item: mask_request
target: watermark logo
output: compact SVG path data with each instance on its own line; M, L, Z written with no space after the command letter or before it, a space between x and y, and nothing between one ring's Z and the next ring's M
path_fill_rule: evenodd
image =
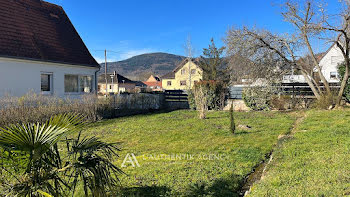
M133 153L130 154L129 152L125 157L121 166L121 167L125 167L124 168L128 166L125 164L128 164L132 166L133 167L140 167L139 163L138 163L137 159Z

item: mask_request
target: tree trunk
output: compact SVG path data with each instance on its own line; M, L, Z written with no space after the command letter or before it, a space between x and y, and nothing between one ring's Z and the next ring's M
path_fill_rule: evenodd
M321 80L324 85L326 89L327 94L331 94L331 92L329 84L324 76L317 60L313 51L310 43L309 42L308 37L305 33L304 35L304 39L309 50L309 52L314 63L317 69L317 71Z
M350 62L347 62L346 65L344 76L341 83L340 89L338 93L338 95L336 101L336 107L339 107L341 104L341 102L344 92L346 86L349 78L349 64Z
M303 71L301 71L301 72L304 77L306 81L310 87L316 98L318 101L320 98L320 94L313 83L312 82L309 78L307 74Z

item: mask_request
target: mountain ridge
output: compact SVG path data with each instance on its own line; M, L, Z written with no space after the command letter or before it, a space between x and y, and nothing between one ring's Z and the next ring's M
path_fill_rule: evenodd
M133 80L138 80L143 81L147 79L151 74L154 75L162 76L171 71L186 57L182 56L168 53L158 52L155 53L148 53L139 55L129 58L125 60L114 62L107 62L107 72L110 73L116 71L117 73L122 75ZM101 67L100 74L104 73L105 63L100 63Z

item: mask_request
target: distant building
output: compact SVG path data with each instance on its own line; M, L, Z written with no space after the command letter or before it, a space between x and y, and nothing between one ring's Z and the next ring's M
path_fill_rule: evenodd
M303 75L284 75L282 81L282 83L306 83L306 81Z
M162 91L162 83L161 79L157 76L154 76L152 75L148 78L149 79L144 82L143 83L147 85L147 88L151 89L153 91Z
M339 83L340 79L338 71L338 65L342 63L344 60L344 58L340 50L337 46L337 45L333 44L326 52L318 55L316 57L319 63L320 68L321 66L321 71L324 76L329 83ZM287 75L283 76L283 83L306 83L306 81L303 75ZM317 69L315 67L314 72L317 72Z
M98 76L98 92L101 94L105 94L115 93L130 92L135 90L136 86L136 85L141 86L142 86L140 83L133 81L119 74L113 73L107 73L107 89L106 86L106 81L105 74L102 74Z
M337 46L336 44L333 44L327 51L321 59L320 58L319 64L321 68L321 70L327 81L331 83L336 83L340 82L340 80L338 72L338 65L342 63L344 60L344 58L340 50Z
M86 94L90 94L96 92L97 82L97 73L100 67L94 58L93 58L62 7L54 4L39 0L0 0L0 84L0 96L8 94L14 96L21 96L31 91L35 93L47 95L54 95L62 97L69 95L76 97Z
M171 72L168 73L162 77L162 86L163 90L184 90L192 88L195 82L197 82L203 79L203 70L199 67L199 63L197 59L185 59Z

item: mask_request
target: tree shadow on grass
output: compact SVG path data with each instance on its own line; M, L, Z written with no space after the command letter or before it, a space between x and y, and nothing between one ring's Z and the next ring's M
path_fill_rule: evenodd
M216 179L212 184L208 185L208 183L202 182L198 182L194 184L191 184L186 192L185 196L190 197L204 196L225 197L236 197L241 196L240 192L242 184L243 184L244 180L245 179L241 176L233 174L227 178L224 178Z
M146 197L163 196L169 196L169 192L171 191L168 187L164 186L141 186L143 187L138 187L122 188L120 192L120 196L135 197Z

